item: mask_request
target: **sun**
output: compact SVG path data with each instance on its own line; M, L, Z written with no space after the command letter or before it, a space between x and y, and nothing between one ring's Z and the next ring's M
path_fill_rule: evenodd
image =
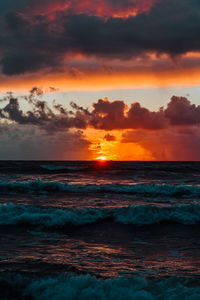
M99 156L95 159L102 161L106 161L108 159L104 156Z

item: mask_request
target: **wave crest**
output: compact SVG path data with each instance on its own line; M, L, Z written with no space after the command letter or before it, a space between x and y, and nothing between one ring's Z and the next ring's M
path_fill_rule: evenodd
M49 171L60 171L64 170L71 171L79 171L87 169L84 167L74 167L70 166L72 167L67 166L69 167L64 166L48 165L41 165L42 168Z
M109 300L117 299L120 300L128 299L133 300L138 300L181 299L186 299L190 300L199 299L200 288L198 280L173 277L165 279L146 279L138 276L122 277L124 276L108 279L98 278L88 275L80 275L64 274L59 276L44 278L31 278L18 275L5 275L0 277L0 291L4 299L27 299L54 300L69 299L73 300L77 299L84 300L88 299Z
M110 209L82 209L76 210L70 209L40 208L27 205L17 205L9 203L10 204L4 204L0 206L0 225L16 225L25 224L37 226L41 226L49 228L53 227L57 227L61 228L68 224L71 224L77 226L92 223L109 218L111 218L115 222L124 224L145 225L157 223L165 221L171 221L186 224L195 224L200 222L200 204L183 204L174 206L172 205L165 206L149 205L136 205L127 207Z
M12 191L16 193L21 192L32 192L36 193L45 192L54 192L77 193L100 193L104 192L111 193L137 194L144 195L157 196L162 195L171 196L188 197L193 196L200 197L200 186L175 185L163 184L135 184L131 185L117 184L91 184L87 185L79 184L74 184L72 185L63 183L55 182L48 182L37 180L25 182L10 182L0 181L0 191Z

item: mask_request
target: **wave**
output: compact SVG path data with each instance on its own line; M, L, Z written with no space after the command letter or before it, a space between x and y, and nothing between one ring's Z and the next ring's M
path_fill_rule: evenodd
M62 228L70 224L70 225L79 226L105 220L109 218L110 219L117 223L126 224L131 224L139 226L152 224L166 221L170 221L185 224L196 224L200 222L200 204L186 204L161 206L153 205L137 205L126 207L110 209L66 209L42 208L26 205L18 205L9 203L0 205L0 225L22 225L40 226L48 228Z
M63 274L59 276L44 278L35 278L19 275L4 275L0 277L0 291L3 299L20 299L55 300L68 299L73 300L77 299L82 300L90 299L107 300L115 299L122 300L126 299L135 300L149 300L174 299L179 300L186 299L190 300L199 299L200 290L199 281L192 278L185 279L183 278L172 277L165 279L146 279L138 276L122 277L124 276L108 279L98 278L88 275L81 275Z
M179 185L161 184L136 184L132 185L118 184L88 184L90 185L74 184L73 185L57 182L48 182L37 180L25 182L12 182L0 181L0 191L15 192L15 193L22 192L32 192L36 193L45 192L54 192L77 193L113 193L136 194L152 196L162 196L160 195L168 196L189 197L193 196L198 197L200 196L200 186Z
M49 165L41 165L42 168L49 171L59 171L63 170L74 171L79 171L87 169L88 168L82 167L67 167L63 166Z

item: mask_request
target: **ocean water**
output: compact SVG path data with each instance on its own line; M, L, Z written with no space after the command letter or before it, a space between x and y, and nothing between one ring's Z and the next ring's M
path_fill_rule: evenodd
M0 299L97 299L101 300L108 299L200 299L200 162L52 162L20 162L2 161L0 167Z

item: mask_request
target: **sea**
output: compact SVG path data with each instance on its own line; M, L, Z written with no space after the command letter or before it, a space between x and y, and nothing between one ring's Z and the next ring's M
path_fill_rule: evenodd
M114 300L145 299L195 300L200 299L200 162L136 162L92 161L0 161L0 300L10 299L77 300Z

